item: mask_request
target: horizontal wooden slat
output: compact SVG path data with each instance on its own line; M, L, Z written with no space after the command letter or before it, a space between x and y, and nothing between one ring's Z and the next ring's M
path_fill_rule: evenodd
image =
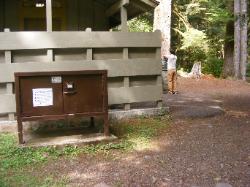
M16 95L10 94L6 95L8 94L4 95L0 95L0 114L7 113L12 113L16 111L15 96Z
M108 92L109 96L109 104L116 104L131 103L140 102L155 101L162 100L162 86L160 85L156 85L158 86L150 86L138 87L134 87L124 88L126 87L118 88L109 88Z
M66 62L68 61L61 62L39 63L35 62L4 64L0 64L0 83L9 82L14 82L14 72L37 72L60 71L69 71L92 70L108 70L108 76L111 77L132 76L145 75L161 75L161 64L159 60L155 59L131 59L129 60L107 60L85 61L78 61Z
M119 88L109 88L108 91L109 105L111 104L115 104L132 103L137 102L156 101L161 100L162 94L162 89L161 85L156 85L158 86L153 86L135 87L131 87L127 88L123 87ZM0 109L0 113L9 113L16 112L15 101L15 95L0 95L0 104L1 102Z
M34 49L46 49L69 48L92 48L127 47L161 47L161 35L159 31L152 33L145 33L107 32L10 32L8 33L0 32L0 50L11 50Z

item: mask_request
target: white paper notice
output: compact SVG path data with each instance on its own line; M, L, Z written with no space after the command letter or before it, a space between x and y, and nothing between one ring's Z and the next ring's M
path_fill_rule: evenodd
M53 92L52 88L40 88L38 89L32 89L33 95L33 107L48 106L52 106L53 104Z

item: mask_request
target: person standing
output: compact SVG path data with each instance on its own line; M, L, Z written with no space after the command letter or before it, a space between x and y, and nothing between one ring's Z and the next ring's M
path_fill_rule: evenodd
M168 93L172 94L176 94L178 93L177 88L177 76L176 65L177 57L171 50L171 54L170 55L164 56L164 60L166 61L167 59L167 67L168 71L167 75L168 83Z

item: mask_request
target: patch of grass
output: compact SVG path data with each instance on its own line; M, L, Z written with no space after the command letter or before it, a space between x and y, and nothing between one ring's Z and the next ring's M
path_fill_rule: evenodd
M46 186L44 187L51 186L66 186L63 184L66 184L64 180L54 180L53 177L41 178L36 177L29 173L25 172L28 166L32 168L36 168L41 164L45 162L50 158L56 158L63 154L58 150L51 147L46 147L37 149L31 148L22 148L17 146L17 140L15 136L11 134L0 134L0 187L17 186Z
M51 159L56 159L63 156L76 156L81 153L92 154L102 151L106 151L114 149L126 149L131 146L127 143L129 142L121 141L114 143L100 144L94 145L90 145L82 147L70 146L66 146L62 149L58 149L55 147L27 148L29 147L22 148L17 146L17 141L15 136L11 134L0 134L0 173L9 169L19 169L26 166L30 165L39 164L47 161Z
M32 176L32 174L28 174L23 171L19 170L20 171L16 171L8 175L5 173L0 174L0 186L3 187L16 186L20 186L45 187L65 187L68 182L69 181L65 178L63 178L59 180L57 180L53 177L52 176L44 178L40 178Z
M119 142L96 144L98 145L90 145L82 147L70 146L65 146L62 150L55 147L29 148L24 148L17 146L17 138L11 134L0 134L0 186L64 186L67 182L64 180L56 180L52 177L46 178L42 177L38 178L30 175L33 175L26 170L39 168L43 164L48 161L53 159L57 159L60 157L75 157L82 153L87 154L95 154L100 152L107 153L111 150L120 150L124 151L142 148L147 148L152 138L156 136L164 129L168 127L169 123L169 116L161 116L154 118L149 118L145 116L140 118L121 121L111 124L111 132L119 138Z
M146 148L149 144L151 139L159 134L163 129L167 128L170 122L170 118L166 115L167 116L160 116L153 118L149 118L147 117L134 119L126 120L111 125L111 129L112 133L121 138L130 145L130 148Z

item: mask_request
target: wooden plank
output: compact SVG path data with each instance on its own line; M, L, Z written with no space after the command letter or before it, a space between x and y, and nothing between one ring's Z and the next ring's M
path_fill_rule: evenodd
M154 59L130 59L128 60L105 60L83 61L73 61L71 62L65 61L49 63L39 63L35 62L4 64L0 64L0 83L14 82L14 72L32 72L65 71L89 70L101 70L103 69L108 70L109 77L118 77L125 76L123 77L142 75L161 75L161 64L158 60Z
M162 100L162 87L160 86L146 86L142 87L135 87L123 88L125 87L119 88L109 88L108 92L109 94L109 104L114 104L131 103L138 102L157 101Z
M147 86L143 87L137 87L123 88L125 87L117 88L110 88L108 89L108 93L109 105L114 104L132 103L137 102L158 101L162 100L162 95L161 86ZM13 94L11 95L0 95L0 104L1 102L0 109L0 113L11 113L16 112L15 95Z
M158 6L158 3L156 3L150 0L131 0L131 3L130 4L137 9L142 10L144 12L151 11Z
M151 8L156 8L158 5L158 3L154 1L150 0L139 0L140 3L141 2L147 5L153 7ZM137 1L138 1L138 0L137 0Z
M47 28L47 32L52 32L52 27L53 29L52 24L52 0L46 0L46 20Z
M120 11L120 8L129 4L129 0L120 0L118 1L109 8L107 9L105 13L107 17L109 17L113 15L119 11Z
M69 48L102 48L125 47L154 47L161 48L161 32L145 33L139 33L117 32L12 32L8 33L0 32L0 50L5 50L40 49L46 49Z
M0 95L0 114L4 114L17 112L16 111L15 96L14 94L8 94L4 95Z

